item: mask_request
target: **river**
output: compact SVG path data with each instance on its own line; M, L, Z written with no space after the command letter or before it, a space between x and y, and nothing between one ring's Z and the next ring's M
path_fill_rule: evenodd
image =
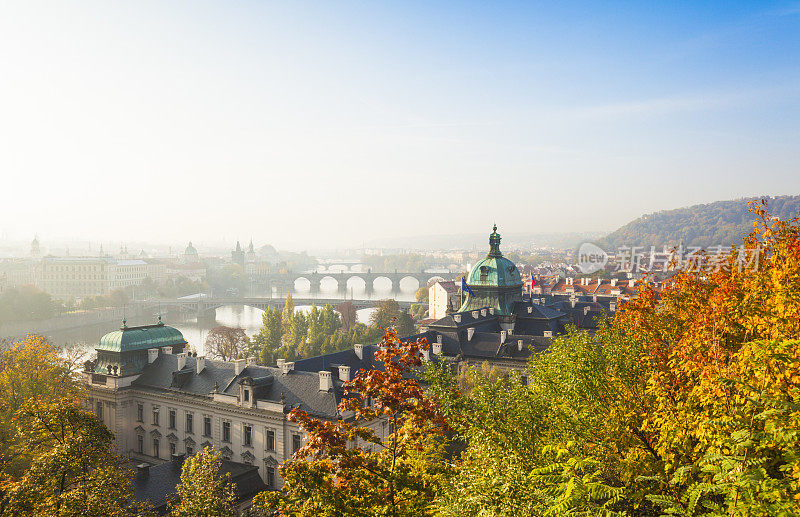
M205 352L204 344L209 331L216 326L242 327L249 336L256 334L261 327L263 311L252 307L241 305L230 305L217 308L214 321L183 317L166 315L163 319L164 323L180 330L190 346L201 354ZM51 342L65 346L84 346L88 352L92 352L95 346L103 335L118 328L120 324L110 324L94 325L73 329L49 332L46 335ZM337 294L323 291L313 296L302 290L292 293L295 298L336 298ZM357 311L357 320L367 324L374 309L370 308ZM414 292L403 291L394 298L403 301L414 301ZM147 318L130 318L127 323L130 326L151 323ZM376 292L372 299L384 299L392 297L391 293ZM310 305L297 306L296 310L307 312L311 309Z

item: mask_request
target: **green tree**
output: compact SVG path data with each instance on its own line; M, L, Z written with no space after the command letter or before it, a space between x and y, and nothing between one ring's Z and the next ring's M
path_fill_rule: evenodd
M274 364L277 358L276 354L282 344L283 329L282 328L282 313L276 308L272 307L268 307L265 311L262 317L262 326L258 333L252 338L253 348L253 352L256 356L259 364L264 365L270 365Z
M394 299L388 299L380 302L370 318L370 325L378 329L385 330L395 326L398 335L407 336L414 333L414 324L412 319L405 311L401 310L399 304Z
M237 513L237 501L235 489L227 472L224 477L220 475L221 459L218 453L211 447L206 447L196 455L188 458L184 461L181 474L181 482L178 486L178 498L169 506L172 517L228 517Z
M288 293L284 307L282 313L282 332L284 336L288 333L292 322L293 317L295 313L295 307L291 293Z

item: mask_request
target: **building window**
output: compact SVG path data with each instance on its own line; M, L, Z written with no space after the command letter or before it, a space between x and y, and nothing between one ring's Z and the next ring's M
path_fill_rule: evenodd
M103 405L102 401L98 401L96 405L96 414L101 421L103 418Z
M230 442L230 438L231 424L230 422L223 422L222 427L222 441L225 442Z
M252 446L252 426L246 425L244 425L244 445L247 446Z
M300 449L301 447L301 436L297 434L293 434L292 437L292 441L293 453Z
M186 432L189 433L193 433L193 414L191 413L187 413L186 416Z
M267 487L270 488L274 488L275 486L275 468L271 466L268 466L266 470L267 474Z
M155 406L154 406L152 411L153 425L159 426L159 407Z
M144 438L142 435L138 435L137 438L137 447L138 453L142 454L144 453L143 446L144 442Z
M276 450L275 449L275 434L274 430L270 429L267 430L266 446L267 450L272 451Z
M189 456L193 455L193 447L189 446L186 447L186 452L187 456Z
M209 437L210 437L212 433L211 425L211 418L209 417L204 417L204 436Z
M153 456L156 457L160 457L159 444L160 446L159 441L158 439L154 439L153 442Z
M170 442L169 447L170 451L170 455L171 457L175 455L176 453L176 445L174 442Z
M137 406L137 421L140 422L144 422L143 414L144 410L144 407L142 403L138 403Z
M247 389L245 389L244 392L244 400L245 402L249 402L250 398L250 391Z
M174 409L170 409L169 412L169 429L176 429L176 412Z

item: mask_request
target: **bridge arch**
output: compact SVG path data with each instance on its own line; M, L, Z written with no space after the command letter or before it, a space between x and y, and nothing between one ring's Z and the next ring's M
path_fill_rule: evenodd
M352 290L360 292L363 292L367 290L367 283L365 279L357 275L348 277L345 284L348 291Z
M300 276L294 280L293 285L293 290L297 292L312 291L312 284L310 280L304 276ZM301 288L298 286L304 286Z
M426 285L429 287L433 285L435 283L439 281L444 281L446 280L442 277L437 275L432 277L427 280Z
M394 286L392 280L387 276L379 274L372 281L372 287L374 291L392 292Z
M324 291L337 291L339 288L340 282L334 277L330 275L326 274L320 278L319 283L319 290Z
M405 291L416 292L421 286L420 280L417 277L408 275L410 276L405 276L399 280L398 285L398 290Z

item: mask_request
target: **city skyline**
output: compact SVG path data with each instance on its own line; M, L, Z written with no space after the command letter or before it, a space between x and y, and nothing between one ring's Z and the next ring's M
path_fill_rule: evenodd
M614 7L586 2L559 5L516 3L265 5L254 1L235 5L145 2L134 4L28 2L3 5L0 20L0 66L8 79L0 85L0 161L6 197L0 210L0 230L13 238L85 239L91 241L214 242L252 239L284 249L351 248L382 237L470 233L496 222L505 234L610 231L643 214L701 203L759 195L784 195L800 193L800 71L800 3L715 2Z

